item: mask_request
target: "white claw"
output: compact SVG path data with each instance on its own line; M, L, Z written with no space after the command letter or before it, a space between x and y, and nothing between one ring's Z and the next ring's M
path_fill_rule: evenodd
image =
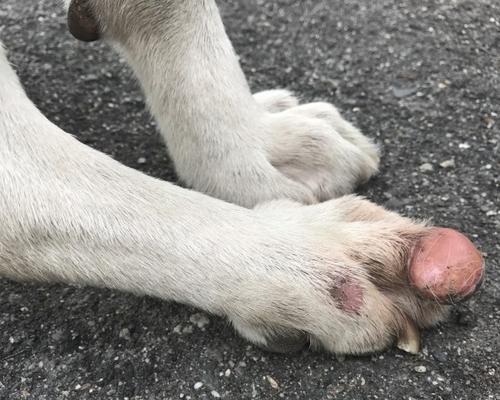
M401 350L411 354L419 354L421 347L421 341L419 329L415 325L414 323L409 320L405 320L405 324L400 333L398 340L397 347Z

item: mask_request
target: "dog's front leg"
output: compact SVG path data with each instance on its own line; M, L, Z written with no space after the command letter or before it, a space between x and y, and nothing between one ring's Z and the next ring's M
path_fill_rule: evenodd
M286 91L271 91L252 96L238 59L224 28L215 0L148 0L144 1L130 0L103 1L99 0L67 0L69 27L74 35L83 40L93 40L102 37L112 43L124 54L140 81L151 109L166 140L179 177L189 186L197 190L240 205L251 207L268 200L287 198L304 203L330 199L351 192L355 185L366 180L377 171L379 159L376 146L343 118L332 105L325 103L299 105L297 99Z
M265 257L266 239L256 213L154 179L122 165L108 157L85 146L47 120L27 98L14 72L8 63L0 45L0 275L17 280L61 281L71 283L110 287L188 303L218 314L230 314L230 309L237 310L238 300L258 291L265 276L272 276L251 260Z

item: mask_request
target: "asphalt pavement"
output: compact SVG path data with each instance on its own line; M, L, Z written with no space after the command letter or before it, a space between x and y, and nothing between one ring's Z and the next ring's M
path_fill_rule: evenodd
M254 90L282 87L298 92L304 101L325 100L335 103L352 121L383 146L383 165L380 175L359 191L374 201L412 217L432 219L435 223L462 230L474 239L486 257L489 277L480 293L465 305L457 307L448 322L424 334L424 351L416 357L393 350L372 356L339 358L307 351L294 356L270 355L238 338L226 322L181 305L104 290L0 281L0 399L75 399L281 399L409 399L500 399L500 277L499 264L500 192L499 188L500 96L500 1L494 0L226 0L220 2L227 27ZM79 44L67 32L58 0L0 0L0 36L10 50L10 55L31 98L50 119L85 143L153 176L176 182L175 173L144 104L142 94L126 65L105 44Z

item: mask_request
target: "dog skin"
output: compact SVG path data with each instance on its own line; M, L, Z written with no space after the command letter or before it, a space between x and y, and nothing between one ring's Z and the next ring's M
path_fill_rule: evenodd
M483 276L483 263L463 237L401 217L356 196L347 196L306 207L291 200L310 203L342 194L375 171L378 158L375 147L327 104L298 106L288 92L276 91L251 96L222 25L215 3L211 1L99 1L67 3L71 31L85 41L107 36L126 55L141 80L153 112L162 125L175 162L183 178L199 190L246 206L283 196L293 199L267 202L251 210L162 182L135 171L84 145L46 119L28 99L4 52L0 50L0 229L0 275L15 280L54 281L111 288L185 303L228 318L242 336L265 349L280 352L294 352L308 345L341 354L359 354L378 351L397 341L400 348L410 352L419 351L419 330L432 326L446 317L449 302L462 300L476 291ZM366 174L351 153L342 158L345 147L336 150L340 159L330 158L340 169L331 169L333 164L311 163L309 151L320 151L331 136L374 162ZM267 171L255 173L253 156L271 166L274 174L287 179L285 186L267 186ZM466 271L450 284L445 276L431 279L419 271ZM429 262L454 247L464 248L463 255L448 257L445 264L427 267ZM322 146L296 149L298 137L311 138L311 130ZM197 75L204 68L231 81L208 80L206 75ZM202 62L201 37L214 54ZM236 171L249 184L247 193L234 177ZM211 176L197 167L212 168L216 181L202 182ZM147 31L160 32L161 36L148 36ZM322 184L312 183L318 173ZM120 31L120 26L128 26L128 34ZM227 72L219 71L228 60ZM194 27L207 27L201 34ZM160 37L171 44L157 43Z

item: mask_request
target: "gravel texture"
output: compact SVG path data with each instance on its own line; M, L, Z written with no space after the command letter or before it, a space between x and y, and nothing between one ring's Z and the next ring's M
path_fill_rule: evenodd
M275 399L500 399L500 287L499 254L500 203L499 178L500 105L500 3L496 0L228 0L220 2L227 26L254 90L286 86L300 94L304 100L328 100L339 106L347 116L383 146L383 167L379 176L360 191L371 199L412 217L431 218L437 223L457 228L472 236L487 257L488 279L479 295L455 311L450 321L424 335L424 351L416 357L393 350L381 355L343 359L307 352L291 357L267 354L239 339L225 321L180 305L103 290L57 286L31 285L0 281L0 399ZM48 117L89 145L107 153L126 164L163 179L175 181L175 175L136 84L125 64L106 46L79 44L69 36L57 0L0 0L0 37L4 40L29 95Z

